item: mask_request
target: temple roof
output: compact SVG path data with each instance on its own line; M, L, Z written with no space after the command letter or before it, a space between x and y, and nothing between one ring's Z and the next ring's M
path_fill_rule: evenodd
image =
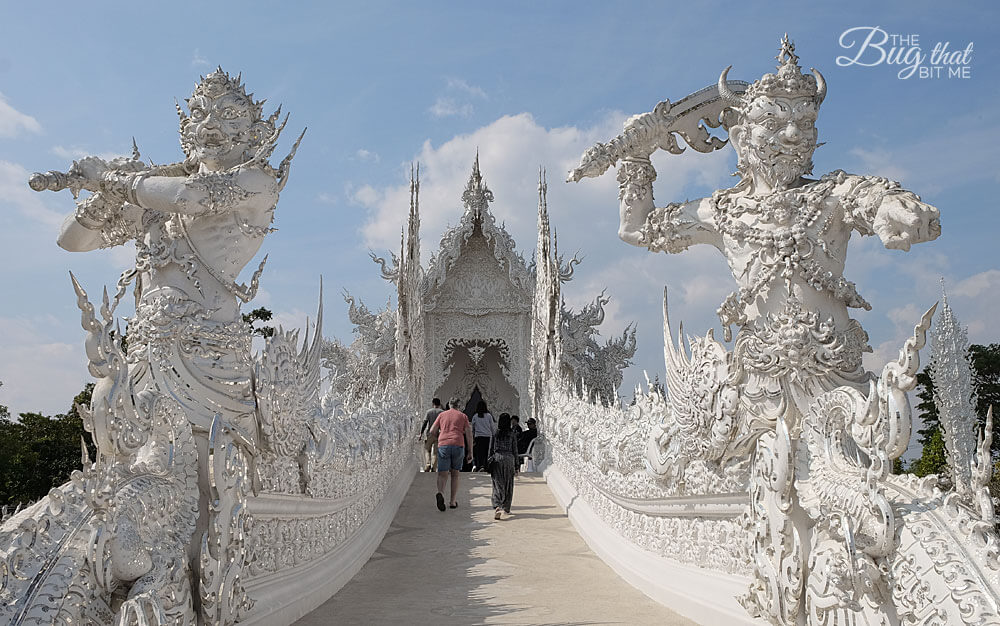
M488 206L494 199L493 192L485 185L480 169L478 152L462 199L465 209L458 225L447 230L442 236L438 252L431 257L421 288L424 298L433 300L434 295L445 282L449 273L460 259L463 247L479 228L490 246L499 266L504 269L512 284L528 294L533 293L532 277L522 256L517 252L514 240L502 225L498 225Z

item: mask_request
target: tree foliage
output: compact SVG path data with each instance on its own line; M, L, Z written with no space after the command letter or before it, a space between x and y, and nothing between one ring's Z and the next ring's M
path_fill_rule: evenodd
M0 505L15 506L19 503L27 504L43 497L53 488L67 481L72 471L82 468L81 436L87 442L90 455L94 455L95 451L90 434L84 430L82 421L75 404L89 404L94 384L89 382L73 401L73 405L66 413L49 417L36 412L21 413L18 421L12 420L6 407L0 407L0 490Z
M251 325L254 334L258 335L265 338L273 336L275 329L273 326L264 326L266 325L257 326L256 324L270 321L273 316L272 312L268 309L264 307L260 307L248 313L244 313L242 316L243 321Z
M921 455L909 465L908 471L920 477L932 474L944 474L947 467L947 463L944 440L940 428L932 431L923 445Z

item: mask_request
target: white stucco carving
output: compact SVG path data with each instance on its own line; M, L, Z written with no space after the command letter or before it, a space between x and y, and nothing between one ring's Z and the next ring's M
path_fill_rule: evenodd
M604 320L604 306L611 300L602 293L591 303L576 312L563 308L561 315L562 323L561 331L563 376L575 382L580 390L586 389L588 397L606 404L614 404L618 402L617 392L622 382L622 371L629 366L637 348L635 327L630 324L620 338L608 340L603 346L599 345L593 336L598 333L597 328ZM566 282L568 277L561 273L560 282ZM572 268L566 274L572 275Z

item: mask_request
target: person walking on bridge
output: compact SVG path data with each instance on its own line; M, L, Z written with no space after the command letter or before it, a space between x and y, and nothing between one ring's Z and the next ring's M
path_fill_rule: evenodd
M518 452L518 445L517 434L512 428L510 415L503 412L500 416L497 431L491 442L489 450L489 457L492 462L490 468L492 480L492 503L495 509L495 515L494 519L499 520L502 513L510 514L514 485L514 481Z
M473 471L487 472L486 461L492 438L496 434L497 426L492 415L488 411L485 401L479 401L476 412L472 418L472 433L474 444L473 448L474 464Z
M430 435L438 438L438 446L437 506L440 511L446 511L445 501L443 493L450 473L450 508L456 508L458 484L463 463L472 459L472 438L471 427L468 417L458 409L459 401L456 397L449 400L449 409L440 413L431 428Z
M439 398L432 398L432 408L426 413L424 422L421 427L420 436L423 440L423 444L424 472L436 471L437 467L437 450L438 444L437 437L431 436L430 431L437 418L443 411L441 407L441 402Z

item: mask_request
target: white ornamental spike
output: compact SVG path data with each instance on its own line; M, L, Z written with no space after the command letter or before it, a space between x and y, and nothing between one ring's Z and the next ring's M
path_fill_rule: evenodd
M972 479L975 492L975 503L982 521L991 525L995 524L995 513L992 499L988 486L993 474L993 462L991 450L993 435L993 409L992 404L987 410L986 420L980 441L978 446L976 463L972 470Z
M955 491L964 497L972 497L974 489L972 475L975 465L974 455L977 447L977 435L976 396L972 383L972 370L968 355L969 344L966 331L954 315L944 294L939 320L932 332L933 343L930 370L934 391L934 400L937 407L945 444L949 468Z

